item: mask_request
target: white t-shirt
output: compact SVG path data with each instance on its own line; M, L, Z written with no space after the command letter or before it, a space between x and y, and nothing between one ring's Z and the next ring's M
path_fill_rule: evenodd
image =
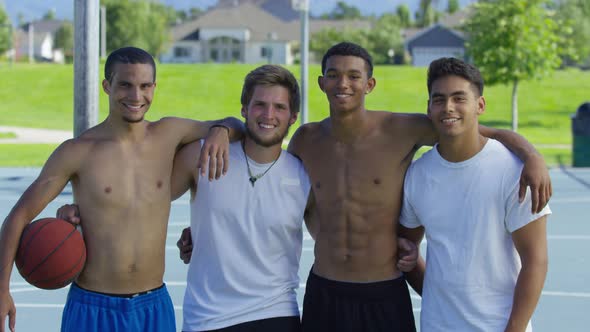
M440 156L436 146L409 167L404 184L404 199L400 221L403 226L410 228L424 226L427 242L426 267L421 309L421 331L504 331L512 308L514 290L521 265L519 256L512 241L511 233L544 215L552 213L547 205L540 214L531 214L530 191L522 204L518 202L519 179L523 163L500 143L489 138L482 151L468 160L456 163L448 162Z
M230 145L230 166L226 175L216 181L200 178L195 199L191 204L191 233L193 241L193 250L188 272L183 308L183 331L195 331L217 329L245 322L267 318L299 315L295 290L299 285L298 270L302 244L302 228L303 216L310 188L309 178L301 162L287 151L283 151L275 165L252 186L250 182L244 153L239 141ZM270 164L258 164L249 158L252 174L259 174L267 170Z

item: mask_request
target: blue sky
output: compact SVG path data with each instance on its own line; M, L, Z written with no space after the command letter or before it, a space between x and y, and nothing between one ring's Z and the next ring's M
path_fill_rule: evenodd
M25 21L35 20L40 18L51 9L55 10L57 18L73 20L74 0L0 0L0 5L3 4L10 17L13 24L17 22L18 13L21 13ZM363 14L374 14L378 15L384 12L392 11L400 4L408 4L412 13L416 11L419 0L342 0L360 9ZM170 5L178 9L187 9L194 7L205 9L214 4L217 0L160 0L160 2ZM339 0L310 0L310 10L315 15L319 15L331 11ZM441 9L446 7L448 0L438 0L438 5ZM476 0L460 0L461 7Z

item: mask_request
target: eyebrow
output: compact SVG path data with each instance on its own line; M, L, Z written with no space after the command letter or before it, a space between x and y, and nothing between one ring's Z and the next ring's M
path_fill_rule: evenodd
M455 91L449 94L448 96L462 96L467 95L467 92L462 90L458 90L460 91ZM432 94L432 98L439 97L445 97L448 95L438 92L433 92Z

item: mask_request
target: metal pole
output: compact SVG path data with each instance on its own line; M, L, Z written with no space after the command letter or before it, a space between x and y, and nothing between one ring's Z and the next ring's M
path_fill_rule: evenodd
M31 22L30 24L29 22L28 33L28 53L29 63L33 63L34 61L34 29L33 22Z
M106 58L106 7L101 5L100 10L100 38L101 36L100 43L100 58L103 58L102 59Z
M98 89L99 77L98 73L99 59L99 0L74 0L75 41L74 42L74 137L78 136L87 129L95 125L98 121Z
M309 24L308 20L309 16L309 0L303 0L301 4L301 45L300 49L301 81L301 124L304 124L308 122L308 70L309 38Z

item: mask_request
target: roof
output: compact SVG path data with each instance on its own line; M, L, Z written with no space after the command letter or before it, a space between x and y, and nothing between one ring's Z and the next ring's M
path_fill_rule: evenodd
M192 21L181 24L172 28L171 32L173 41L186 40L199 40L199 29L247 29L250 33L250 40L255 41L267 41L269 32L274 32L277 41L291 41L300 39L300 21L296 20L288 22L283 21L269 13L253 3L248 2L237 6L227 6L213 9L209 11ZM361 20L317 20L309 19L309 25L310 33L314 33L325 28L332 28L338 30L343 30L346 28L370 28L370 22Z
M406 48L410 49L417 46L440 47L444 47L463 46L465 38L462 32L443 26L438 23L417 33L405 41Z
M23 25L19 29L24 31L28 31L30 25L32 25L34 33L46 33L53 34L67 21L61 20L43 20L41 21L34 21Z
M218 4L212 8L226 8L237 7L243 4L248 3L259 7L266 11L280 20L287 22L299 19L300 15L298 11L293 8L291 0L219 0Z

